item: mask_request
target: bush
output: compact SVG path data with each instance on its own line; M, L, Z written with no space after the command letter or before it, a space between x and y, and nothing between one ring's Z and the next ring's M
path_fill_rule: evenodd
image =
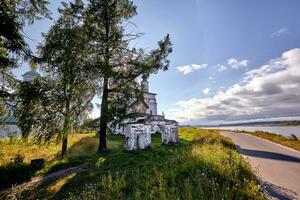
M35 169L29 164L27 164L23 162L24 158L22 155L18 154L11 160L11 162L4 166L0 166L0 181L1 189L4 189L10 187L15 184L22 183L22 182L30 180L30 179L33 175L35 173Z

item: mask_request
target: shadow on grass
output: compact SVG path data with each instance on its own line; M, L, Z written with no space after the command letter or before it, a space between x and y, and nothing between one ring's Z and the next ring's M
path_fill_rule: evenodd
M51 199L62 199L66 198L69 192L79 192L78 188L82 188L86 187L81 183L95 184L99 183L104 178L111 175L111 176L116 178L120 175L132 172L135 173L139 173L145 169L150 170L154 166L158 168L162 166L175 155L178 153L177 149L182 147L187 146L183 144L171 145L161 145L161 141L159 137L153 137L153 144L151 148L143 150L138 150L134 152L120 151L116 153L112 153L107 156L103 157L99 157L93 164L95 168L90 172L80 173L75 176L64 185ZM146 173L141 176L141 178L150 179L152 178ZM129 179L133 176L128 175L131 177L125 178ZM155 140L158 142L154 142Z
M82 138L78 141L68 148L68 152L66 157L62 159L61 157L60 159L60 152L58 152L54 159L51 162L54 164L47 169L47 173L50 173L59 169L64 169L70 167L77 166L85 163L89 163L91 162L98 157L97 152L97 150L99 142L98 135L93 135L95 136L86 135L88 136ZM120 135L107 135L107 145L109 150L108 154L115 153L121 150L121 148L123 141L124 136ZM57 162L54 161L59 161Z
M12 162L4 166L0 166L0 190L4 190L11 187L13 185L22 183L30 180L39 169L26 163L21 162L19 163Z

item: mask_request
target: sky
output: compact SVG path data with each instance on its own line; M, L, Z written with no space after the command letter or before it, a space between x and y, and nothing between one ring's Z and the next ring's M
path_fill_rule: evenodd
M158 113L164 112L167 118L174 119L183 124L197 125L252 121L260 121L281 119L300 119L300 48L300 23L299 0L199 0L134 0L138 14L130 20L136 25L128 28L144 35L131 45L149 50L157 47L157 41L161 40L166 34L170 34L173 45L173 52L169 57L170 61L169 71L162 71L150 76L150 91L157 93ZM46 32L54 22L50 20L43 20L23 29L27 36L27 41L33 50L37 44L43 41L41 32ZM51 0L50 9L55 20L58 16L57 11L60 1ZM19 78L28 68L25 62L22 67L14 71L15 75ZM97 117L100 113L95 105L92 116ZM100 102L98 98L94 98L93 103Z

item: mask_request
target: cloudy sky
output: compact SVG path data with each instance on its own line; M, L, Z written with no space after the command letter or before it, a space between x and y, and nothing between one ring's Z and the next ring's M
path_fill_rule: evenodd
M165 113L168 118L176 119L183 124L208 124L241 121L251 121L277 119L300 119L300 48L300 14L299 10L300 4L299 0L200 0L147 0L141 1L135 0L138 10L138 15L131 20L136 24L134 31L145 33L139 40L135 41L134 46L151 49L156 47L156 42L169 32L174 46L172 55L169 57L171 61L170 69L165 72L160 72L150 77L150 91L157 93L158 111ZM32 48L42 41L41 32L46 32L52 22L48 20L43 20L25 29L25 33L32 39L27 39ZM60 1L52 0L50 8L55 19L57 16L56 10ZM23 68L15 71L16 76L20 76L27 68L25 63ZM94 118L100 113L95 109L93 113ZM95 98L94 103L100 100Z

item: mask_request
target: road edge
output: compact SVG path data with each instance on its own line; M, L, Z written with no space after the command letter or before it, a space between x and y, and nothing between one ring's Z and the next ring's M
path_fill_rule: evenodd
M300 157L300 151L298 151L294 149L283 145L269 140L263 138L247 133L235 131L232 131L228 130L230 131L225 130L221 130L221 132L223 131L228 132L240 134L246 134L257 138L261 140L266 141L268 142L284 148L288 150L290 150L294 152L299 154Z

